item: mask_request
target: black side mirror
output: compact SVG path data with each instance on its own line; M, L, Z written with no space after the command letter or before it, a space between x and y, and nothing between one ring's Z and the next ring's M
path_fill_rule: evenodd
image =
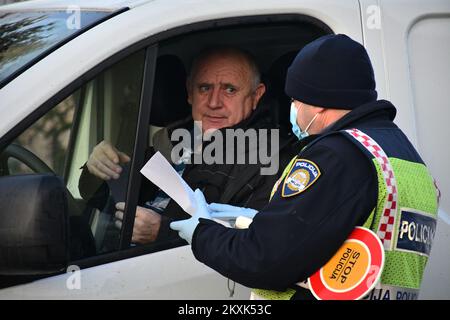
M66 189L62 179L54 175L45 174L17 175L0 177L0 275L22 275L27 276L56 274L65 271L69 259L68 228L69 221Z

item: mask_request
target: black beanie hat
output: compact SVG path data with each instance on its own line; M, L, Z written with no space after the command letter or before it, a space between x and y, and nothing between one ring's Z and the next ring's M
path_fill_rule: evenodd
M377 95L373 69L366 50L361 44L342 34L328 35L321 37L306 45L298 54L288 69L285 90L286 94L296 100L315 106L339 109L353 109L363 104L377 100Z

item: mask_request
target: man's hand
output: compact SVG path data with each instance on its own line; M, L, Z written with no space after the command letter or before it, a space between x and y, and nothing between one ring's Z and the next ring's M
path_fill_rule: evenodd
M136 214L134 224L132 238L133 243L143 244L147 244L155 241L159 232L161 221L161 216L156 212L150 209L138 206L136 210ZM121 229L123 220L123 214L125 206L125 202L120 202L115 205L117 210L115 214L116 220L115 224L117 228Z
M118 150L107 141L104 140L95 146L86 164L89 171L92 174L103 180L118 179L122 169L119 164L127 163L131 160L129 156L122 152Z

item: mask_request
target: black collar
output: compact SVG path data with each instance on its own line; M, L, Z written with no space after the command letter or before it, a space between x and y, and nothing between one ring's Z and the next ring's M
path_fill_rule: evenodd
M393 121L396 115L396 109L391 102L384 100L380 100L362 105L354 109L343 117L323 130L320 135L326 134L332 132L354 127L356 126L361 127L371 127L383 125L384 126L391 126L391 124L395 126L392 121Z

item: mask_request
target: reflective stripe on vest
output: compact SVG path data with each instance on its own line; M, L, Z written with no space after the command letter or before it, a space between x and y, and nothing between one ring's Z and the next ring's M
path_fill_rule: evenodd
M382 148L374 140L364 133L357 129L345 130L348 133L365 147L374 157L381 167L385 185L388 193L384 203L383 214L380 220L376 233L382 242L385 250L392 250L393 239L393 230L396 221L398 200L398 191L397 184L391 163L390 162L388 157Z

